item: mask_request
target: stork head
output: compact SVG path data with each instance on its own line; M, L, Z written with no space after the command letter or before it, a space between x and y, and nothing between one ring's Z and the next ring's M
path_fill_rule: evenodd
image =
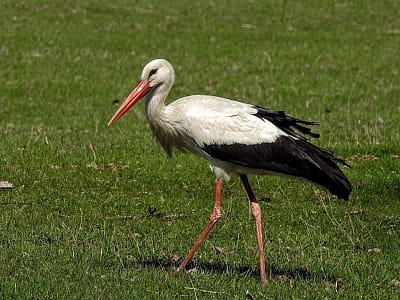
M148 82L150 88L152 88L163 84L166 86L170 86L174 83L175 77L174 69L172 65L168 61L164 59L156 59L149 62L144 68L142 72L141 79L143 81Z
M149 62L144 68L142 72L141 78L119 108L118 109L109 122L108 125L110 125L116 121L121 117L135 104L142 98L151 91L156 89L161 91L168 92L174 82L175 78L174 70L172 66L167 60L163 59L156 59Z

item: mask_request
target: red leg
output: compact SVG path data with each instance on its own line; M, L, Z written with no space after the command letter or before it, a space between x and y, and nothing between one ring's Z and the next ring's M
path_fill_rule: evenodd
M215 186L214 208L210 216L210 220L206 227L203 230L194 244L192 248L185 259L181 264L175 271L173 275L179 274L186 266L192 258L197 250L201 244L213 227L221 217L221 199L222 181L216 179Z
M250 204L253 217L255 221L257 239L259 251L260 270L261 284L264 285L270 284L267 279L265 264L264 249L262 233L262 228L261 209L257 201L254 193L252 189L248 180L247 175L241 174L240 177L246 191Z

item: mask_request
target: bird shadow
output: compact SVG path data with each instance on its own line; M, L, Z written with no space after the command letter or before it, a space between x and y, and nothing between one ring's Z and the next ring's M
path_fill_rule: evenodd
M278 281L282 281L282 278L286 278L283 281L290 279L310 280L314 280L330 282L336 282L337 277L331 274L320 272L312 272L304 268L299 267L291 268L281 268L275 265L269 265L267 272L269 272L270 276ZM240 278L249 276L258 279L260 276L258 268L256 269L246 266L229 264L220 262L191 261L186 267L187 272L191 272L191 270L202 270L222 274L229 272L238 274ZM170 269L176 269L181 261L174 261L169 258L149 257L144 257L136 262L144 267Z

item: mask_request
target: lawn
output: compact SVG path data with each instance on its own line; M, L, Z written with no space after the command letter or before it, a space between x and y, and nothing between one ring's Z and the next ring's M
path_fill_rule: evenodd
M0 0L0 181L12 182L13 190L0 190L0 299L138 299L211 298L244 299L247 291L256 299L394 299L400 296L400 30L399 1L356 0L352 1L278 1L127 1L58 1L40 0L22 1ZM167 58L174 66L177 74L176 83L169 96L170 100L192 94L211 94L239 100L285 112L298 118L319 122L320 139L313 142L332 151L353 166L343 170L354 186L349 202L342 201L307 183L273 177L250 177L261 202L267 265L271 286L259 285L257 246L254 227L245 193L237 177L223 186L223 217L198 251L185 273L176 277L170 275L189 250L212 210L214 176L203 159L177 152L170 159L156 146L145 118L143 102L139 104L113 126L107 128L107 122L138 79L144 64L156 57Z

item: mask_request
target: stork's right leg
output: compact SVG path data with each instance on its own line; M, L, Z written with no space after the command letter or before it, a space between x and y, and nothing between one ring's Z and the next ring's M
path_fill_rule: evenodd
M206 227L203 230L194 244L192 248L185 259L177 269L173 272L173 276L179 274L186 266L190 261L201 244L211 230L220 218L221 216L221 196L222 184L222 180L216 180L215 185L214 208L210 216L210 220Z
M269 284L266 274L265 264L264 249L262 233L261 209L257 201L254 193L252 189L248 180L247 175L241 174L240 177L246 191L250 204L253 217L255 221L257 239L259 251L260 270L261 284L265 285Z

